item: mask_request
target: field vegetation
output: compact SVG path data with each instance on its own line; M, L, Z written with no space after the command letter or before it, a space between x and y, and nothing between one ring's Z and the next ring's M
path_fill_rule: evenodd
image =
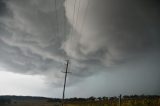
M84 98L73 98L65 99L65 103L64 106L121 106L119 105L124 106L160 106L160 96L146 96L142 95L140 96L134 95L132 96L124 96L120 99L121 98L115 97L102 97L94 98L96 97ZM61 106L61 99L50 98L40 97L17 96L0 96L0 106ZM120 101L121 100L121 103Z

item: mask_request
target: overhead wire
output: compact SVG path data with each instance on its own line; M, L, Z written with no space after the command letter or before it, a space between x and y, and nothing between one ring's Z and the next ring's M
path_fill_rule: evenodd
M56 15L55 13L56 17L56 36L58 36L59 31L59 27L58 29L59 26L58 23L59 25L58 21L58 17L57 4L57 0L55 0L55 9Z
M81 35L82 34L85 23L86 18L87 14L89 8L90 0L88 0L87 5L85 9L85 12L82 20L82 24L80 30Z
M79 13L81 5L81 0L79 0L77 10L77 15L76 12L76 8L77 0L74 0L73 7L73 13L71 21L72 19L72 25L73 25L70 30L69 33L70 42L74 42L73 41L74 27L77 26L79 18ZM84 8L85 12L84 10L84 15L83 15L81 24L79 28L80 28L80 35L83 31L83 29L84 27L87 14L90 2L90 0L88 0L87 3L87 5L85 9ZM56 17L55 15L56 19L56 36L58 36L59 32L59 26L58 17L57 4L57 0L55 0L55 13ZM67 23L65 15L66 11L64 9L63 21L64 19L63 24L65 26L61 26L63 27L63 34L66 35L67 33ZM66 7L64 8L69 9L68 4L69 4L68 1L69 0L64 0L65 4ZM68 55L71 56L70 52ZM69 11L71 10L67 10Z
M76 15L76 6L77 0L74 0L73 7L73 13L71 21L72 19L72 26L69 33L70 37L70 41L72 44L73 41L74 27L77 26L79 18L79 14L81 5L81 0L79 0L78 4L77 13ZM85 22L87 15L89 7L90 1L91 0L88 0L87 3L85 10L84 8L85 12L84 10L84 15L83 15L81 24L79 28L80 28L80 34L82 34L85 23ZM71 52L67 55L71 56ZM67 4L66 8L68 5L68 3L65 4ZM65 0L67 1L69 0Z
M69 34L70 38L70 42L73 42L73 30L75 22L75 18L74 20L75 16L76 6L76 1L78 0L74 0L74 2L73 6L74 4L73 9L72 21L72 25L73 25L70 30ZM69 56L71 56L70 54L72 53L69 53ZM68 58L72 59L70 57Z
M63 18L63 26L64 24L63 29L64 32L63 33L65 37L66 33L66 28L67 26L66 23L67 25L66 20L65 14L66 14L65 8L67 8L67 4L66 6L67 2L67 0L64 0L64 5Z
M63 31L64 36L67 36L68 31L67 27L68 29L67 18L67 12L66 14L68 7L68 0L64 0L64 9L63 14L64 12L63 18L64 22L63 20L64 24L63 22L64 27L63 25L64 29L63 27L64 33ZM64 51L65 56L64 57L65 60L68 60L69 58L66 52Z
M76 27L77 25L77 24L79 16L79 12L80 8L81 0L79 0L78 5L77 16L75 24Z
M71 29L70 35L71 37L72 38L73 34L72 36L73 32L73 30L75 23L75 18L74 20L75 16L76 6L76 1L78 0L74 0L74 4L73 13L73 17L72 15L73 24L72 22L73 25ZM71 40L72 40L73 39L71 39Z
M77 0L75 0L74 5L73 18L73 25L75 22L75 17L76 5ZM73 28L72 29L73 31Z
M73 34L74 30L73 27L74 29L75 18L76 6L76 4L77 0L74 0L74 4L73 13L72 21L73 19L73 26L71 27L70 38L71 36L71 41L70 41L72 44L73 40ZM69 65L70 67L71 69L71 64ZM70 64L71 62L71 58L70 59ZM71 54L69 55L71 56Z

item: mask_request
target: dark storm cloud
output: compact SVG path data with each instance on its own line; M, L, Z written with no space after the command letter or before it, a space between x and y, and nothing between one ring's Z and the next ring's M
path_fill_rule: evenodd
M4 2L4 0L0 0L0 16L4 15L4 14L6 11L6 6Z
M20 73L33 74L41 74L43 70L44 72L49 70L49 68L54 68L53 65L53 64L58 67L58 66L54 60L48 59L44 59L40 56L32 53L30 51L26 51L28 54L25 55L23 51L19 48L14 46L10 46L6 44L1 40L0 43L0 45L4 45L0 47L1 51L0 50L1 65L3 65L7 68L9 69L7 70L12 70L12 71Z
M50 1L50 0L43 2L43 0L30 0L26 1L16 0L12 1L8 0L1 3L2 7L1 8L1 12L0 23L0 56L1 60L0 62L2 67L5 67L7 71L10 71L18 73L27 74L42 74L46 76L56 77L53 79L59 78L57 74L57 76L53 76L52 74L60 73L63 61L66 58L65 53L63 49L61 49L61 44L66 38L67 37L63 35L68 30L69 26L64 15L64 11L63 0L57 1L57 10L55 10L55 8L54 1ZM66 23L66 27L64 30L64 23ZM56 18L56 13L57 15L58 18ZM11 11L9 12L4 12L6 11Z
M155 48L156 46L156 50L159 46L159 24L160 26L159 17L159 7L156 6L154 2L134 1L128 0L118 1L100 0L102 1L92 0L95 2L90 2L89 7L87 12L87 16L83 32L79 25L75 26L75 29L78 30L79 36L78 34L74 34L73 39L75 39L75 45L70 44L69 45L70 41L67 42L68 44L65 49L66 51L71 52L71 56L82 60L82 59L86 60L91 59L98 59L107 64L107 65L112 64L119 61L138 53L143 52L147 50L149 50L149 48ZM79 15L79 20L83 19L83 15ZM70 51L71 49L69 48L74 48L74 50ZM70 11L72 10L67 10ZM84 13L79 13L82 14ZM101 55L96 55L99 54Z
M130 62L135 58L144 57L141 55L152 54L150 51L159 52L160 42L160 30L159 32L160 25L159 4L153 0L152 1L132 0L124 0L118 1L112 0L88 0L80 0L80 7L78 10L78 0L76 3L75 15L74 12L74 2L72 1L57 0L56 11L55 8L54 0L9 0L5 1L0 1L0 5L4 5L0 9L1 16L0 19L0 62L2 66L6 67L8 71L16 72L24 74L44 74L52 83L57 84L62 81L63 74L60 74L61 69L63 69L62 61L68 57L72 59L71 65L71 69L74 80L69 83L74 83L82 77L86 77L93 75L101 70L108 70L108 68L113 67ZM53 81L50 80L54 77Z

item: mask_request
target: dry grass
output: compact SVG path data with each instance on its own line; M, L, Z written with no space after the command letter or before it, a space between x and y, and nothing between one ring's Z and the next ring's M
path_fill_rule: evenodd
M149 99L144 99L138 100L135 99L131 100L122 100L121 106L160 106L160 99L151 99L153 100ZM65 104L65 106L119 106L119 102L117 101L96 101L98 102L92 101L94 102L77 102Z
M0 104L0 106L61 106L61 104L59 103L60 104L52 102L47 102L47 100L32 100L26 101L28 100L24 100L22 101L12 101L11 104L7 104L3 105ZM160 99L144 99L136 100L138 99L133 99L131 100L122 100L122 105L120 106L160 106ZM77 102L73 102L67 103L63 106L119 106L119 105L118 101L113 101L106 100L102 101L91 101Z

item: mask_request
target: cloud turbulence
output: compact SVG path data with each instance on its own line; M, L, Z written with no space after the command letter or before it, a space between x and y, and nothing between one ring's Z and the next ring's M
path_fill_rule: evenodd
M72 77L68 77L69 84L74 84L88 77L93 76L101 72L120 71L121 67L125 67L126 72L133 71L133 64L137 63L139 67L136 70L137 74L141 69L144 74L150 71L154 73L151 77L156 75L160 75L160 70L159 66L160 60L160 24L159 3L155 0L89 0L66 0L68 1L60 0L0 0L0 65L6 68L6 70L16 73L35 75L43 75L46 77L46 81L56 86L62 85L64 75L59 71L64 70L64 60L70 58L71 62L70 71L72 71ZM156 87L160 89L160 85L158 83L160 80L158 76L151 82L149 82L150 78L143 80L149 83L155 83ZM146 70L148 66L150 70ZM145 87L149 87L146 84Z

